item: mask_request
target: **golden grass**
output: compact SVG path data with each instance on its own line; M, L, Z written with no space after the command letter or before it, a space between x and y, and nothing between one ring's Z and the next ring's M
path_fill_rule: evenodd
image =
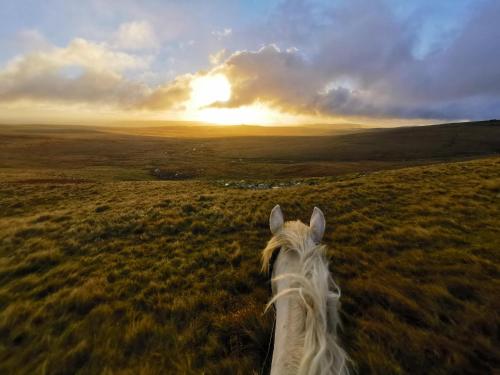
M288 218L307 221L314 205L321 207L328 221L325 242L329 247L332 272L342 288L343 343L362 374L404 374L493 373L499 368L500 254L500 157L481 160L411 168L335 179L319 179L315 185L304 184L273 190L230 189L209 181L166 181L71 183L0 183L0 373L245 374L259 373L265 359L273 317L262 312L269 295L267 278L259 272L260 251L270 236L267 222L270 209L279 202Z

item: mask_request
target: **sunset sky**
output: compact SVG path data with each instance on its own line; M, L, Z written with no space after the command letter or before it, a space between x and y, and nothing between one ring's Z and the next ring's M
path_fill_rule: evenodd
M500 0L360 0L228 1L92 0L2 1L0 14L0 122L63 122L84 123L99 120L184 120L226 124L354 123L376 124L423 123L500 118Z

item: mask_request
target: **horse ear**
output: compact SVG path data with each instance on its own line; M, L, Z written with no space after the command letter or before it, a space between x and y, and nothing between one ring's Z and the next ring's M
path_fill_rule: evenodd
M276 205L272 210L270 215L270 219L269 221L271 233L274 234L278 232L282 227L284 223L284 219L282 211L279 205Z
M314 208L310 221L310 226L313 240L317 243L321 242L322 239L325 231L325 227L326 225L324 215L322 211L319 208L315 207Z

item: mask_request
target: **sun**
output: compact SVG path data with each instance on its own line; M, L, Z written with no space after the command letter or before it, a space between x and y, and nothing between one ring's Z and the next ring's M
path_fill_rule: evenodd
M210 105L217 102L227 102L231 97L231 84L224 74L215 74L213 75L207 75L194 79L191 83L191 89L190 106L194 109L199 109Z
M270 110L260 105L254 105L235 108L227 108L211 107L211 104L228 102L231 98L231 84L224 74L219 73L202 76L194 79L190 84L191 90L191 95L186 108L188 113L186 117L194 120L208 123L226 125L234 125L246 123L261 124L266 124L270 123L272 118Z
M231 83L225 75L221 73L209 74L195 78L190 82L191 93L190 98L186 104L186 111L182 117L186 120L213 124L226 125L254 124L265 125L270 125L278 123L286 123L288 119L279 112L261 103L253 103L248 105L232 108L226 108L220 105L216 107L211 105L215 103L223 103L227 102L231 99L232 91Z

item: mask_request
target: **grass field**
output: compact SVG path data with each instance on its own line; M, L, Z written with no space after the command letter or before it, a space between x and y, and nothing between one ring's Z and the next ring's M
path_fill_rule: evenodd
M262 314L269 295L267 276L260 274L259 255L269 237L268 213L279 202L287 218L307 221L315 204L324 211L328 224L324 241L328 246L332 273L342 289L343 343L361 374L495 374L500 369L500 156L490 155L498 151L498 125L472 129L452 125L451 131L438 127L425 129L430 145L402 149L401 138L416 145L415 129L380 130L313 138L274 138L274 149L268 138L196 139L161 138L154 136L95 134L95 129L62 135L59 128L53 136L2 128L0 164L0 373L21 374L125 373L130 374L259 374L265 361L272 325L272 314ZM152 167L167 168L170 162L174 170L196 166L207 171L181 181L158 180L151 172ZM226 187L224 182L247 174L279 187L278 181L287 182L278 189L253 189ZM241 166L232 168L231 161L241 159ZM192 149L203 149L199 157ZM476 156L480 159L459 161Z
M317 127L307 128L270 128L238 126L230 127L189 127L185 130L178 127L130 128L51 126L0 126L0 172L7 178L9 173L15 181L23 172L30 178L76 178L100 181L107 180L157 180L152 171L159 169L164 179L254 179L335 176L351 173L365 172L475 157L500 153L500 120L473 123L388 129L332 128Z

